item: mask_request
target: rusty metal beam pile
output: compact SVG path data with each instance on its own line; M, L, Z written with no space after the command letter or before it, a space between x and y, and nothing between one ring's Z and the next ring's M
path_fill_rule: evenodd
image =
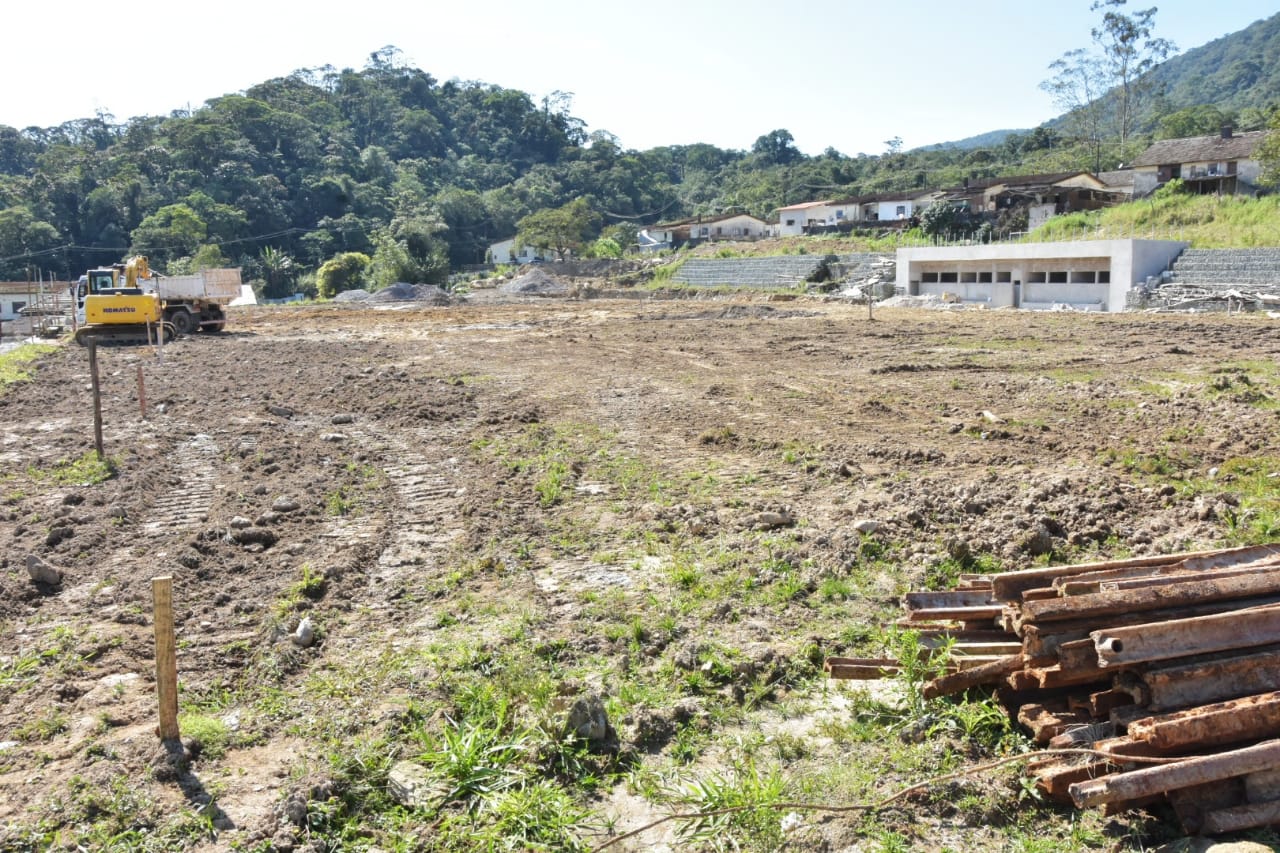
M908 593L901 626L920 631L921 647L948 649L945 673L924 686L926 698L950 695L981 687L993 689L1012 717L1044 747L1097 750L1095 757L1048 758L1028 767L1047 796L1085 808L1101 806L1110 814L1166 798L1189 833L1227 832L1280 823L1280 544L1018 571L988 576L964 575L955 591ZM899 670L892 659L832 659L826 668L832 678L878 678Z

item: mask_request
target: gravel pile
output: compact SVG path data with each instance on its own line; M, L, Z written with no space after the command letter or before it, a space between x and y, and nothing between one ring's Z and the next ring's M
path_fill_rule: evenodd
M333 301L342 303L353 302L360 302L368 300L372 294L365 290L361 289L354 289L341 292L334 297Z
M501 292L509 294L542 295L564 295L568 293L568 287L562 282L540 269L535 268L500 286Z
M449 305L452 301L447 292L435 285L396 283L370 295L367 301L372 303L407 302L419 302L435 305Z

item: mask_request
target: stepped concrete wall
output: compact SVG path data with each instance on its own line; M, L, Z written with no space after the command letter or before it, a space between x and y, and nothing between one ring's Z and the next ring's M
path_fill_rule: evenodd
M1172 283L1186 285L1244 285L1252 287L1280 288L1280 248L1250 248L1246 249L1186 249L1170 267Z

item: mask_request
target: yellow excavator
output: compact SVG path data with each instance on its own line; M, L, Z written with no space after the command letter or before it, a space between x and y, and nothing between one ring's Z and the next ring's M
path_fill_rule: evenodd
M156 292L144 292L140 281L152 278L146 257L136 256L121 264L90 270L77 283L76 297L77 313L82 313L82 323L75 335L76 342L84 346L92 339L99 343L148 343L161 334L166 344L178 334L174 324L165 320L160 297Z

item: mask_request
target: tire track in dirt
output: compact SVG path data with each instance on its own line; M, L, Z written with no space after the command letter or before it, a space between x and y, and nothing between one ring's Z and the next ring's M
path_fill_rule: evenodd
M181 530L206 520L213 500L218 447L213 438L206 434L196 434L177 448L175 452L178 484L171 489L165 489L164 499L154 506L148 518L142 523L141 528L145 535L154 537Z
M413 573L416 567L438 566L462 531L450 521L459 517L465 488L460 482L461 475L459 461L450 451L462 431L453 425L428 428L418 428L402 433L386 430L351 430L352 441L384 461L382 470L393 493L394 517L392 539L379 555L377 566L370 573L370 583L391 584Z

